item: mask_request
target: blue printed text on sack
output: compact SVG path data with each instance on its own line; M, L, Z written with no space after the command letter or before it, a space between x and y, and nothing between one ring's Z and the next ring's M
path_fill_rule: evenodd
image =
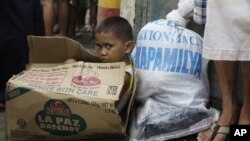
M174 30L180 33L175 33L159 31L151 30L142 30L139 34L137 38L137 41L141 40L156 41L160 41L165 42L163 41L174 43L180 44L181 43L185 44L189 44L193 46L200 46L202 42L196 36L192 36L187 34L183 34L183 31L181 30L182 31Z
M136 63L136 68L140 69L156 71L172 72L179 73L189 74L197 76L200 76L202 68L202 57L201 53L185 49L173 48L152 47L141 46L137 46L136 49L136 55L135 53L136 59L135 57Z

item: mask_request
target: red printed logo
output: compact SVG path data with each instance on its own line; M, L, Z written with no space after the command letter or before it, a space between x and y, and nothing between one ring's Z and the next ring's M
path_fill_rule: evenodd
M82 86L95 86L100 84L101 82L101 80L97 78L98 74L92 71L88 71L87 73L82 76L77 76L73 77L72 81L75 85Z

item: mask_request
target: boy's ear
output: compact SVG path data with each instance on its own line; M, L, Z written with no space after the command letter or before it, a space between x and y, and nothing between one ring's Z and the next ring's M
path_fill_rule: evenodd
M128 55L130 53L133 47L133 42L131 41L127 41L126 44L126 51L125 51Z

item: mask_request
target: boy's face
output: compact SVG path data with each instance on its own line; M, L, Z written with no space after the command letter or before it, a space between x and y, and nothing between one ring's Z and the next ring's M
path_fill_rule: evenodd
M132 45L132 41L126 42L124 42L116 37L111 32L103 33L105 32L95 33L96 41L96 52L102 62L119 62L126 61L129 52L130 52Z

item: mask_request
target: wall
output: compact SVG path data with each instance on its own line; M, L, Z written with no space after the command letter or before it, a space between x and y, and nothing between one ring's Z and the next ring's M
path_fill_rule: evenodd
M126 18L133 27L134 27L135 11L135 1L137 0L121 0L120 12L120 16Z

